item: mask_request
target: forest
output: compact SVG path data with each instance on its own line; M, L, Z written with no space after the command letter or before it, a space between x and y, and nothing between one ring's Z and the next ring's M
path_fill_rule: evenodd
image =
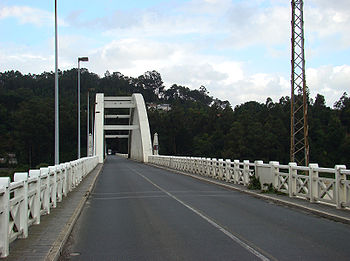
M212 97L203 85L195 90L175 84L166 89L160 74L155 71L149 71L138 77L129 77L117 72L106 72L102 77L85 69L81 69L81 154L86 156L86 125L87 93L89 89L92 105L94 93L103 92L106 96L127 95L137 92L143 94L145 101L159 104L166 103L171 105L171 111L152 109L148 110L151 132L159 134L160 154L171 155L212 157L228 159L278 161L285 164L289 163L290 139L290 97L286 96L274 101L266 96L266 103L248 101L233 108L229 102ZM9 153L16 154L18 162L16 169L24 170L54 163L54 72L25 75L17 71L0 72L0 158L6 159ZM309 125L310 162L315 162L324 167L332 167L336 164L344 164L350 167L350 98L345 92L331 108L326 105L325 97L319 94L315 97L308 99ZM77 68L65 71L59 71L59 85L60 159L63 163L77 158ZM8 162L0 162L0 168L10 168Z

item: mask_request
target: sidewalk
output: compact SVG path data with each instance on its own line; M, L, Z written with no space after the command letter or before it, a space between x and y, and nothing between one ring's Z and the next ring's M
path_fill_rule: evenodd
M96 168L80 183L78 187L68 194L68 196L63 198L62 202L58 203L56 208L52 209L50 214L48 215L41 216L41 221L39 225L32 225L29 229L28 238L24 239L18 239L10 244L10 255L3 260L9 261L18 260L29 260L33 261L44 260L56 260L59 258L60 252L70 233L73 226L81 211L84 204L93 188L98 176L102 170L104 164L98 164Z
M291 198L287 195L282 195L270 193L265 193L258 190L250 190L244 186L226 182L211 178L189 173L176 170L148 163L148 165L167 170L184 175L200 180L211 183L230 189L238 191L249 194L255 197L274 202L274 203L279 204L298 209L304 211L326 218L339 222L350 224L350 209L337 209L335 206L322 203L312 203L304 199L297 198L295 197Z

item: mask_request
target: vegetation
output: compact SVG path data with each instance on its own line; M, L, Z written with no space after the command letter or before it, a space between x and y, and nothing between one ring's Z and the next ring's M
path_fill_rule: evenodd
M248 189L253 190L261 190L262 186L261 188L261 184L259 178L258 178L254 175L249 177L250 178L249 183L247 187Z
M210 97L205 87L201 86L198 90L191 90L185 86L174 85L165 90L160 74L156 71L148 72L136 78L125 76L117 72L111 73L107 72L103 78L82 68L81 73L81 149L82 155L86 154L86 97L88 89L94 88L94 93L103 92L107 95L129 95L135 92L142 93L146 102L161 103L170 103L172 109L168 112L157 110L149 110L151 133L157 132L159 136L161 154L255 160L260 159L266 161L272 160L289 163L290 97L282 97L277 103L268 98L265 104L251 101L232 108L228 101L223 101ZM39 75L30 74L24 75L17 71L0 72L0 157L6 157L6 153L15 153L20 166L34 167L40 164L54 164L54 72L45 72ZM314 101L309 100L309 114L310 162L317 162L321 166L332 167L336 164L345 164L350 167L350 99L345 92L333 108L327 107L323 96L318 94ZM76 158L77 152L77 69L59 72L60 114L60 161L68 161ZM8 167L4 163L1 167Z

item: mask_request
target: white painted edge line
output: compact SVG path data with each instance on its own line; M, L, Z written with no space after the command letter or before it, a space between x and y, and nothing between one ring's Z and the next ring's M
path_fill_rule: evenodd
M264 261L269 261L270 259L265 256L234 235L224 228L208 217L207 217L200 212L184 202L172 194L155 183L136 170L131 168L128 168L131 170L141 177L143 178L157 188L190 210L202 218L210 224L222 232L227 236L237 243L260 259Z
M277 203L303 210L311 213L334 221L341 222L346 224L350 224L350 219L343 216L341 216L313 208L308 207L300 204L270 196L258 193L253 191L249 191L236 187L234 187L229 184L218 182L210 178L177 170L161 166L155 164L147 163L147 165L157 168L166 170L196 179L210 183L215 184L228 189L235 190L240 192L245 193L257 198L261 198L267 200ZM314 203L317 204L319 203Z

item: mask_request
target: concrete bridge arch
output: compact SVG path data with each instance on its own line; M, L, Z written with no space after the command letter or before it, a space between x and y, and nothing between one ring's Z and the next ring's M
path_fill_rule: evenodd
M135 93L131 96L118 96L110 97L106 96L102 93L96 93L95 115L94 138L94 152L99 158L99 162L102 163L106 152L106 140L111 139L128 139L128 157L143 162L148 162L148 156L152 154L151 136L145 103L142 95L138 93ZM108 121L117 122L116 124L107 124Z

